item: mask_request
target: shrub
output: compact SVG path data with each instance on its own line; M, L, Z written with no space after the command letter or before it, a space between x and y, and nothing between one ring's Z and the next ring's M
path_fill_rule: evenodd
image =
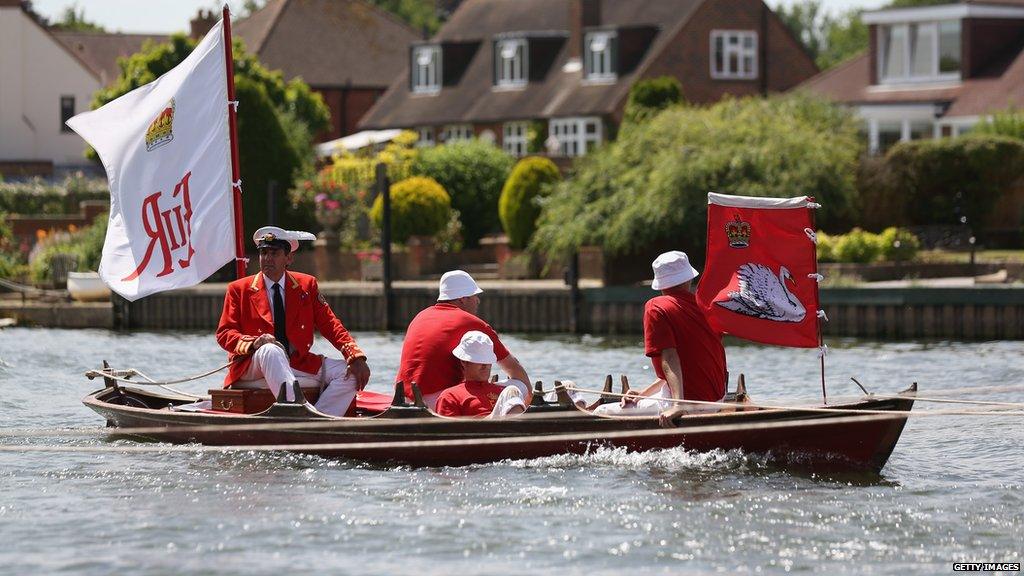
M443 187L433 179L422 177L412 177L390 186L392 241L403 243L414 235L433 236L446 228L451 213L451 199ZM370 215L374 223L381 228L383 221L383 196L378 196L373 205Z
M541 157L528 157L518 161L502 190L499 203L499 215L504 229L509 238L510 245L514 248L521 249L527 245L536 228L536 221L540 213L540 206L538 202L542 194L546 194L549 186L560 180L560 173L556 165L549 159Z
M97 216L91 225L77 231L69 233L59 233L42 240L33 251L34 255L31 259L29 269L32 280L37 283L47 283L52 280L50 266L52 258L58 254L71 254L78 257L77 271L97 270L99 266L108 223L108 214L103 213Z
M838 238L827 234L819 230L816 234L817 238L816 247L817 260L820 262L836 262L835 252L835 245Z
M884 230L879 236L881 249L881 255L883 260L892 262L901 261L909 261L915 258L920 247L920 240L912 233L904 228L890 227Z
M1024 142L1003 136L968 135L963 137L903 142L893 147L885 157L886 180L884 187L887 193L902 202L892 208L894 218L891 223L922 224L967 224L979 227L991 216L997 201L1024 173Z
M452 207L460 212L464 243L470 247L475 247L484 235L500 230L498 203L502 188L514 163L513 159L492 144L475 140L439 146L423 150L413 163L412 174L433 178L450 194Z
M671 76L663 76L654 78L643 79L634 84L630 91L624 113L625 121L634 123L645 121L669 106L683 102L682 87L678 80Z
M995 113L987 120L978 123L973 130L971 134L978 134L1004 136L1014 138L1020 140L1024 140L1024 110L1012 106L1011 108Z
M859 228L855 228L848 233L839 237L836 241L833 252L837 261L842 262L867 263L876 261L882 253L881 241L878 235L864 231Z
M822 206L816 216L823 229L850 216L856 206L855 169L861 146L851 113L822 100L800 94L724 101L709 107L682 106L670 108L631 130L621 132L619 139L583 157L575 166L575 177L558 185L545 201L531 247L549 256L568 255L584 244L599 245L610 257L637 254L663 244L682 248L692 255L703 255L706 238L707 192L712 191L735 195L788 197L804 194L814 196Z

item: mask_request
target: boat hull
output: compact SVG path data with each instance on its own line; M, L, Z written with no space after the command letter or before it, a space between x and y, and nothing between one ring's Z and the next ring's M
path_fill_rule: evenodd
M601 447L615 447L637 452L680 447L693 451L734 450L763 455L780 464L815 470L853 470L880 471L890 456L905 426L906 417L857 416L859 410L907 412L913 407L913 396L865 401L830 407L843 409L842 414L786 410L754 410L680 417L674 429L662 429L655 418L607 418L573 410L527 414L510 419L389 418L384 415L371 418L332 418L312 413L297 417L178 412L161 406L183 403L183 399L144 391L107 388L90 394L82 402L108 420L108 426L125 429L127 435L175 443L199 443L211 446L270 447L333 458L345 458L375 463L420 466L456 466L566 454L583 454Z

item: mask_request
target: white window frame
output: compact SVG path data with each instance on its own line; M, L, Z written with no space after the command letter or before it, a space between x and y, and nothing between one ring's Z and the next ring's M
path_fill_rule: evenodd
M528 82L528 46L526 38L513 38L511 39L499 39L494 42L495 58L495 85L500 88L518 88L526 86ZM509 52L513 55L508 56Z
M423 45L413 47L411 57L410 69L412 76L412 92L416 94L437 94L441 88L442 69L441 50L440 45Z
M759 78L759 45L758 32L751 30L713 30L710 35L710 60L709 65L711 78L721 80L750 80ZM723 69L717 69L716 44L720 38L722 42L722 61ZM739 70L731 70L729 65L730 56L735 54ZM749 56L751 64L751 70L744 70L744 63ZM744 45L747 39L751 40L752 47L748 48Z
M558 143L557 155L564 157L573 157L585 155L588 151L588 145L591 144L595 147L601 144L603 139L603 123L601 117L570 117L566 118L554 118L549 121L549 139L554 138ZM588 127L595 128L592 132L588 133Z
M882 25L878 27L876 54L876 59L879 84L903 84L960 81L962 76L960 71L951 73L940 73L940 24L947 21L929 21ZM923 75L914 75L912 70L913 62L913 54L912 29L928 28L931 32L932 38L930 49L931 53L931 70L929 74ZM886 40L889 35L889 30L897 28L904 30L903 61L904 74L900 76L885 76L886 48ZM961 71L963 64L963 56L961 52ZM961 42L963 32L961 22Z
M444 126L441 133L441 142L446 144L451 143L470 140L475 136L472 124L450 124Z
M586 80L595 81L613 81L617 79L616 63L613 58L614 53L612 48L617 39L617 31L596 31L587 33L584 38L584 72ZM592 49L593 44L601 39L605 42L602 50L596 51Z
M910 141L912 134L912 123L927 122L932 123L932 130L931 137L935 138L940 137L942 122L936 118L942 109L938 105L921 105L861 106L858 110L858 116L864 121L868 137L869 154L875 155L881 153L880 125L884 123L900 123L900 142Z
M418 137L416 145L418 147L433 147L436 143L436 132L434 126L421 126L416 129Z
M515 157L522 157L528 154L529 131L530 121L515 121L513 122L506 122L503 126L503 130L502 147L505 152Z

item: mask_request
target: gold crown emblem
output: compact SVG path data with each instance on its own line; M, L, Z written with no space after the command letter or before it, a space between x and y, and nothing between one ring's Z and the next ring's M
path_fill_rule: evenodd
M729 245L734 248L745 248L749 246L749 242L751 235L751 225L747 222L741 220L738 214L734 214L734 220L726 224L725 229L726 234L729 241Z
M150 125L145 136L147 151L151 151L168 143L173 140L173 122L175 107L175 100L172 98L167 105Z
M261 237L261 241L266 242L272 242L276 240L276 236L272 233L266 233Z

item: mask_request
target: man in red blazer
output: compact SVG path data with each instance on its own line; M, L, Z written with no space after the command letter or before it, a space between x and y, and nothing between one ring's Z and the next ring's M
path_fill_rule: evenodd
M259 251L260 273L229 283L216 336L219 345L226 350L232 363L224 383L225 387L242 388L267 387L277 396L282 384L288 384L286 391L288 400L294 400L290 384L296 380L304 387L319 387L322 391L315 407L320 411L332 415L344 415L358 392L366 386L370 373L364 354L319 292L314 276L287 271L300 240L313 240L315 236L306 232L287 231L268 225L256 231L253 238ZM344 359L334 359L311 353L314 328L343 354Z

